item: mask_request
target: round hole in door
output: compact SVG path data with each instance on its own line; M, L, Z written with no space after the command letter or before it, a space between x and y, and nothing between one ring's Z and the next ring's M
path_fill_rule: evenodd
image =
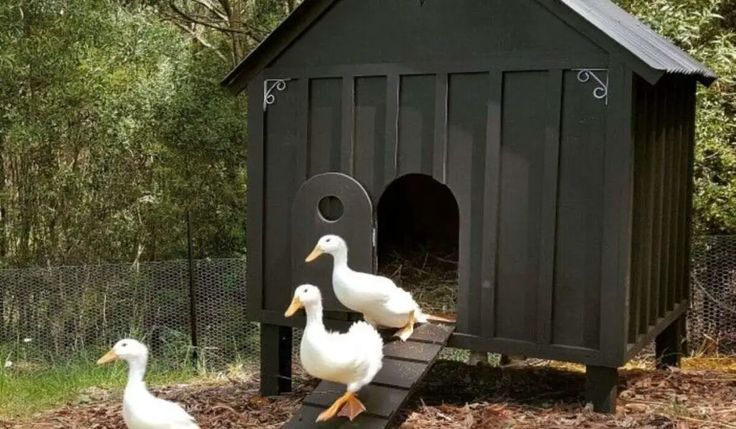
M340 219L344 212L344 207L341 200L335 196L326 196L321 199L318 204L318 210L322 218L327 221L334 222Z

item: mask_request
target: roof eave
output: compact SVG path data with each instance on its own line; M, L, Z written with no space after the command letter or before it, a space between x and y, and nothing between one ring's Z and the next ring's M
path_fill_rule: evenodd
M245 90L250 80L254 78L260 69L265 68L269 61L262 55L258 55L258 50L255 50L246 57L232 70L224 77L221 83L231 94L236 95Z
M702 84L706 87L710 87L718 78L715 74L711 75L700 75L696 76L696 80Z
M304 0L285 20L285 21L234 68L225 77L221 83L230 93L237 94L243 91L251 80L270 64L322 15L337 0ZM606 34L569 7L559 8L563 4L546 0L539 0L539 3L545 6L562 20L588 24L594 32L583 31L583 34L599 42L605 41L604 45L618 54L624 61L628 63L632 70L650 84L655 85L664 76L669 74L689 76L708 87L717 79L716 75L710 70L704 73L691 73L672 70L665 70L656 68L623 46L610 36ZM598 32L598 37L591 34Z
M248 84L260 71L264 69L275 59L324 13L336 0L304 0L281 24L248 55L229 72L221 82L222 86L226 87L229 92L237 94L244 90Z
M656 70L643 64L645 68L634 68L633 71L651 85L656 85L664 76L669 75L679 76L692 79L700 83L706 87L710 87L718 78L715 74L691 73L684 73L680 71L672 71ZM642 73L641 70L648 70L652 73Z

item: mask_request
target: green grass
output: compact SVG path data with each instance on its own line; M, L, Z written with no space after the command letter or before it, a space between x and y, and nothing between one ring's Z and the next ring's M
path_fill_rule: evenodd
M91 356L62 362L45 363L25 362L17 362L9 369L3 369L0 361L0 420L22 419L41 411L57 407L65 403L77 401L85 391L92 387L104 389L118 390L125 386L127 366L121 361L99 368L95 363L96 357ZM200 377L194 369L184 366L164 367L154 362L149 367L146 379L149 386L167 385L194 381Z
M78 404L90 399L106 398L110 392L119 394L126 382L127 366L124 362L116 362L101 367L96 365L96 360L107 351L107 347L95 346L74 352L75 358L62 357L34 342L22 343L0 343L0 421L23 419L39 412L59 407L67 403ZM161 344L150 360L146 380L149 386L164 386L183 383L197 383L215 380L224 370L230 378L252 371L253 364L251 350L257 349L257 334L248 338L250 347L244 354L228 358L227 362L223 362L218 350L201 351L195 368L190 361L192 349L188 335L172 330L162 332L159 338ZM126 336L147 340L145 335L135 332ZM10 368L3 368L6 360L14 361ZM233 343L243 344L233 338Z

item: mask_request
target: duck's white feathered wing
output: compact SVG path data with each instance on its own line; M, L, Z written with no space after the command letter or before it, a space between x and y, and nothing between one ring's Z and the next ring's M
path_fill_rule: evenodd
M194 418L185 411L180 405L173 402L157 398L152 411L154 411L156 415L155 419L160 422L160 426L150 426L153 427L163 429L200 429Z
M410 293L400 288L390 279L386 277L365 273L356 272L351 280L360 291L362 304L368 308L376 308L376 306L383 306L389 311L398 314L405 314L415 310L418 306Z
M359 346L360 350L365 350L371 353L373 357L377 357L382 358L383 354L382 352L383 342L381 337L374 327L367 323L360 321L352 324L348 331L347 336L349 342L354 346Z
M349 328L348 332L345 336L352 350L358 351L358 357L359 365L363 366L365 384L369 383L382 367L383 351L383 341L376 329L369 324L361 321L362 322L356 322Z
M397 314L406 314L413 311L415 321L419 323L427 323L427 316L423 313L411 294L404 290L397 287L397 291L393 293L390 300L385 304L388 310Z

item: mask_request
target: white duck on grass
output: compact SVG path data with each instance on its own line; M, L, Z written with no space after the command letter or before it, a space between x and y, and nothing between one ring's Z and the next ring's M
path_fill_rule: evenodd
M118 341L113 348L96 362L100 365L117 360L125 360L128 365L128 379L123 398L123 417L128 429L200 429L195 420L178 404L154 397L147 389L144 380L148 357L148 348L143 344L131 338Z
M355 322L346 333L330 332L326 330L323 321L322 297L318 287L311 285L300 285L295 291L293 299L285 313L285 317L291 317L302 307L306 310L307 321L300 344L300 360L306 372L316 378L346 385L347 389L346 393L335 401L330 407L318 416L317 422L329 420L336 415L348 417L351 421L366 409L357 396L357 392L364 386L371 382L382 366L383 350L383 341L374 327L364 322Z
M399 328L395 335L405 341L411 336L415 323L426 323L430 320L451 323L455 321L439 317L428 315L423 312L410 293L400 288L389 278L368 273L354 271L348 265L348 248L346 242L340 237L336 235L326 235L321 237L313 250L306 258L306 262L311 262L324 253L332 255L334 260L332 279L334 292L339 301L346 307L352 310L363 314L364 319L372 325L389 328Z

